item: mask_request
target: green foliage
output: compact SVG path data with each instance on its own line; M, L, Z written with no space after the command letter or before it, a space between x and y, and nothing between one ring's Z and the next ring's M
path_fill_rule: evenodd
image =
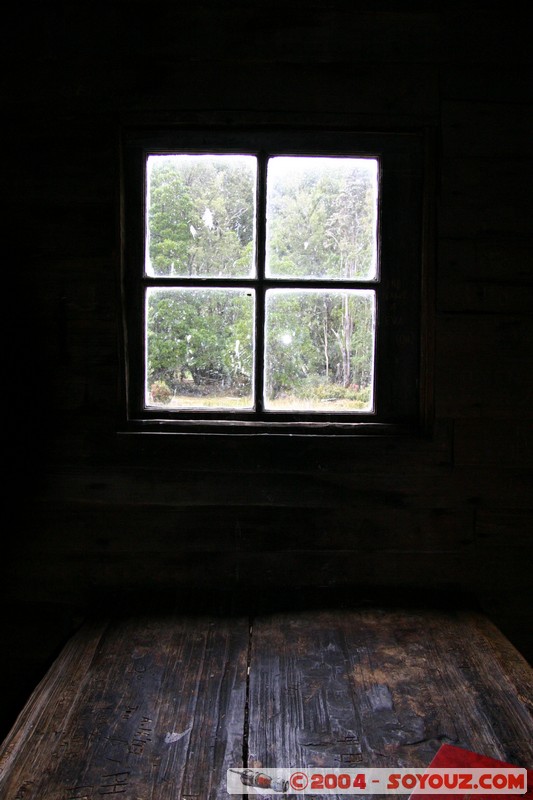
M370 385L372 377L374 315L373 296L366 292L302 290L300 291L272 291L267 302L267 347L266 374L267 394L272 400L314 377L330 386L337 386L348 391L355 385L361 387Z
M181 274L188 274L190 268L188 247L191 221L194 216L194 208L188 188L180 174L169 161L162 159L152 170L150 185L149 224L149 254L154 273L158 275Z
M254 168L250 157L152 156L149 185L148 228L149 271L158 276L203 277L249 277L254 259ZM340 160L324 169L323 159L301 159L294 170L287 172L269 188L267 260L271 275L297 278L372 279L375 271L375 191L372 174L359 162ZM273 400L290 394L324 403L331 400L368 404L372 379L374 336L374 293L326 290L270 290L267 295L265 386L267 397ZM147 382L152 388L163 383L171 394L246 396L251 392L253 370L254 304L251 290L227 288L172 288L149 290L147 309ZM156 392L163 403L161 386Z
M147 336L148 380L164 380L175 390L190 391L197 387L209 388L220 387L239 393L247 392L251 384L252 359L253 303L249 293L241 290L205 289L166 289L152 291L149 295Z
M323 401L332 400L353 400L357 399L357 393L354 387L345 387L339 384L328 382L326 382L316 385L310 396L315 399Z
M245 276L250 273L253 256L254 204L254 181L253 162L242 157L180 156L155 156L150 161L148 232L150 265L154 275L198 276Z
M294 159L273 159L272 180L269 190L269 218L268 259L271 274L290 277L322 277L335 279L372 278L375 267L374 261L376 213L372 173L364 166L367 162L325 159L302 159L305 168L287 172L286 164L296 164Z

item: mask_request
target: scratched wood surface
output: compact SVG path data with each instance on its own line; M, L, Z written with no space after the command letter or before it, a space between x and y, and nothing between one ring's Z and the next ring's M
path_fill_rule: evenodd
M145 616L88 624L74 636L31 697L0 752L0 800L93 800L116 793L128 800L226 799L226 770L230 767L425 767L443 743L450 743L524 766L533 766L533 670L490 622L476 613L383 608L292 610L284 613L261 610L259 602L254 616L215 617Z
M489 622L471 613L371 610L267 615L254 621L250 665L248 752L248 765L259 767L401 767L426 766L443 743L451 743L524 766L533 767L533 673L528 665Z
M93 800L108 795L120 795L131 800L149 797L158 800L226 797L226 769L242 765L242 737L244 724L248 622L240 619L147 618L86 627L74 637L33 695L0 752L0 797L4 800Z

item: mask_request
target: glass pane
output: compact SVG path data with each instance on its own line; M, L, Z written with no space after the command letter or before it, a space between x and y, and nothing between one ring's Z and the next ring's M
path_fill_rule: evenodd
M255 157L242 155L181 155L149 156L147 162L147 189L146 274L154 276L201 277L246 277L253 275L255 260L254 246L255 192L257 166Z
M267 184L267 275L274 277L311 279L324 278L335 280L374 280L377 274L377 233L378 161L372 158L290 157L273 157L268 161Z
M249 409L253 408L254 297L250 289L207 289L171 288L173 289L148 289L146 308L146 406L151 407L163 407L171 409L190 408Z
M375 337L375 292L359 290L275 290L266 292L265 407L270 410L328 412L371 412L373 408L373 384Z

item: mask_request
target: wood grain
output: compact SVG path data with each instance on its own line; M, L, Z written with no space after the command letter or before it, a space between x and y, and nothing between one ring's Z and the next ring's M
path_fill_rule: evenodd
M278 615L255 620L251 655L248 752L252 767L310 766L419 767L427 765L442 743L451 743L519 764L533 764L533 720L525 697L533 697L533 672L494 627L474 615L410 610L367 610Z
M248 627L244 620L148 618L84 628L69 644L33 696L4 745L0 760L0 796L6 800L92 800L110 794L122 794L129 798L150 796L153 800L175 797L226 798L226 768L242 765L242 736L244 721Z
M0 752L0 799L8 800L95 800L109 794L123 794L126 800L181 798L226 798L226 770L231 767L426 767L442 743L450 743L527 767L533 763L533 671L488 619L472 612L385 607L337 608L269 613L258 603L251 623L243 616L131 616L87 624L72 638L28 702Z

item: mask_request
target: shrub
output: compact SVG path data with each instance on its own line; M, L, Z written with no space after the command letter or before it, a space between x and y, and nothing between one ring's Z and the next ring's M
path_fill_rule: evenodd
M294 391L297 396L306 400L322 402L343 401L349 402L355 408L364 408L370 400L371 386L362 387L358 384L353 383L346 387L341 384L328 381L323 378L311 378L300 382L294 387Z
M369 403L371 394L371 386L369 385L360 389L357 395L357 399L361 401L361 402L365 404Z
M166 382L162 380L158 380L153 383L150 388L150 392L152 400L156 403L165 404L169 403L172 396L172 392Z
M322 400L352 400L356 399L356 392L350 387L345 387L339 384L331 383L324 383L314 388L313 396L315 399Z

